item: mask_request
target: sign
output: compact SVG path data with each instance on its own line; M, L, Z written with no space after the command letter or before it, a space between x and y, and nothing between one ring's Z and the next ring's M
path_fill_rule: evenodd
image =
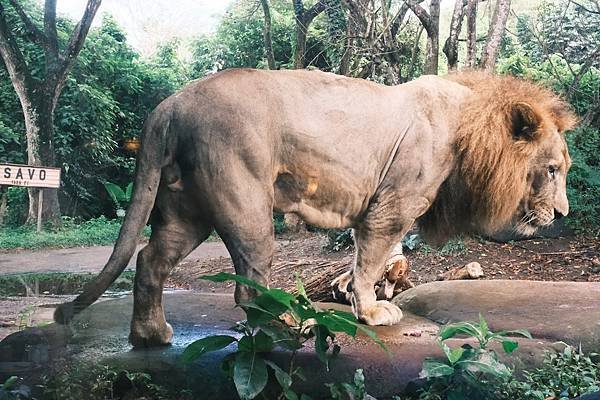
M41 167L12 164L0 164L0 185L33 187L38 188L59 188L60 184L60 168L46 167Z

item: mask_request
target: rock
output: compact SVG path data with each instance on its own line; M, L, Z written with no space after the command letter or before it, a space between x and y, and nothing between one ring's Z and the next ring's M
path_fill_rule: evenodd
M405 311L428 318L437 323L444 323L472 320L478 320L480 312L486 319L492 330L527 329L536 338L552 341L563 341L574 346L581 344L584 351L597 351L600 346L600 291L600 283L582 282L555 282L491 280L441 281L428 283L403 292L392 301Z
M438 280L457 280L474 279L478 279L484 276L484 274L481 265L477 262L471 262L462 267L450 269L438 277Z
M592 267L591 269L593 273L600 273L600 259L596 258L595 258L591 260Z

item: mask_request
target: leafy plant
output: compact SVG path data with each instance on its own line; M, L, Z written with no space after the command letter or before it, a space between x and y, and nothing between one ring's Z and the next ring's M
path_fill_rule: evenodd
M109 195L115 204L117 216L121 218L125 216L125 209L129 203L130 203L133 189L133 182L129 183L124 189L124 190L116 184L111 182L106 181L104 185Z
M43 397L55 400L75 400L84 399L95 400L118 399L153 399L157 400L178 399L182 400L191 398L189 391L178 388L171 389L154 383L151 375L143 372L132 372L105 365L79 364L68 368L52 377L45 377L42 385Z
M327 250L336 252L339 251L346 250L354 246L354 241L352 229L339 230L337 229L332 229L327 231L327 237L328 239L327 244L325 247Z
M547 352L544 359L542 367L531 372L527 371L523 372L524 381L512 380L504 388L502 399L543 400L549 398L564 400L600 391L600 364L591 360L598 355L594 353L587 355L580 350L567 345L561 353Z
M291 389L293 381L298 378L303 379L302 370L294 365L296 353L309 340L314 338L314 345L317 355L327 368L341 350L336 341L335 333L342 332L354 337L359 331L365 334L385 349L383 344L372 331L361 326L353 314L332 310L320 310L309 300L301 281L297 278L297 294L291 294L280 289L270 289L242 276L225 273L202 277L202 279L218 282L233 281L247 286L257 291L258 295L255 299L238 305L246 312L247 320L239 323L234 329L242 336L218 335L202 338L190 344L182 355L182 363L189 363L209 352L223 349L232 344L236 345L236 350L225 357L222 368L225 374L232 379L239 395L243 399L253 399L263 392L267 384L270 369L281 389L279 397L291 400L309 398L304 394L300 396ZM276 348L292 351L288 368L285 370L266 358L266 354Z
M527 331L521 330L503 331L495 333L489 330L488 325L484 318L480 315L479 322L461 322L447 325L440 330L439 337L439 343L446 357L443 361L429 358L424 361L420 377L426 381L426 388L422 392L419 398L423 400L444 399L451 400L466 399L496 399L494 383L511 378L512 372L506 365L499 361L497 353L488 347L491 342L500 342L505 353L511 353L518 348L518 342L510 339L508 335L516 335L531 338L531 336ZM458 335L462 335L476 339L477 347L467 344L452 349L444 342Z
M459 237L448 240L439 250L437 250L436 254L442 256L466 254L467 250L465 243L463 239Z
M356 369L352 383L337 383L327 384L330 390L331 400L344 400L348 399L353 400L361 400L372 399L372 397L368 395L365 385L365 378L362 369Z
M16 376L11 376L2 384L0 384L0 400L21 400L30 399L30 388L24 385L20 385L20 379Z

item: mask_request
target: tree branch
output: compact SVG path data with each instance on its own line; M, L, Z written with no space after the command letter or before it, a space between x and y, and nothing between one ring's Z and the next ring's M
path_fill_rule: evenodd
M45 53L46 51L47 63L50 59L54 60L58 59L58 43L56 23L56 0L46 0L44 10L44 31L46 38L47 43L44 47Z
M46 40L46 39L43 33L32 21L26 14L23 9L21 5L15 0L9 0L13 8L23 23L25 27L30 40L38 44L43 46Z
M12 82L13 82L18 95L20 89L24 94L29 88L30 76L25 59L17 44L15 39L8 27L5 11L1 2L0 4L0 55L4 62Z
M64 80L80 51L83 46L86 37L96 13L101 4L101 0L88 0L85 12L82 18L76 26L70 37L67 47L64 53L61 57L62 61L58 76L59 81ZM56 0L47 0L51 2Z
M429 36L433 36L431 19L429 13L419 4L423 0L406 0L405 2L417 17L420 21Z

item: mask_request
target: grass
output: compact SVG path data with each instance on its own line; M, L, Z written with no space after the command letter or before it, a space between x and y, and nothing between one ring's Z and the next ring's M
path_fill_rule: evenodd
M105 217L101 217L78 223L69 218L63 218L63 227L55 229L47 229L37 234L34 226L26 226L15 228L4 228L0 229L0 250L23 249L60 248L66 248L83 246L106 245L112 244L116 241L121 225L121 220L109 220ZM147 227L144 231L144 236L149 236L151 230Z
M23 274L0 275L0 297L5 296L18 296L37 295L41 293L47 292L54 295L62 295L75 294L81 292L85 284L93 279L97 275L94 273L29 273ZM110 290L121 291L132 290L135 271L126 271L111 285Z

